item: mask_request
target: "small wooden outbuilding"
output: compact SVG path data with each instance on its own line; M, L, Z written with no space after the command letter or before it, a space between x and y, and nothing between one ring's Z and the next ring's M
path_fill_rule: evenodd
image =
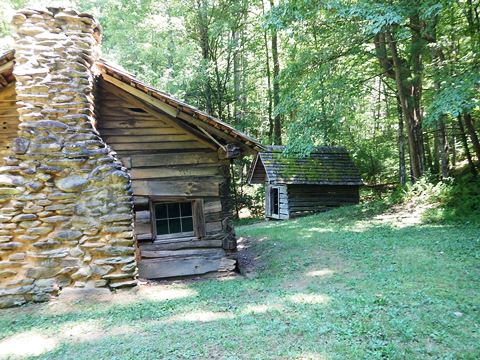
M284 154L284 146L269 146L266 151L258 153L250 171L249 184L258 184L265 183L265 217L276 219L287 219L293 217L326 210L330 208L351 204L359 203L359 188L362 182L359 172L345 148L339 147L318 147L309 156L305 157Z

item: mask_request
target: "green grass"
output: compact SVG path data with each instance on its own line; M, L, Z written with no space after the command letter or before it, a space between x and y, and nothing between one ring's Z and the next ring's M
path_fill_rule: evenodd
M237 235L255 237L251 250L258 255L256 277L219 281L214 279L176 284L165 288L177 295L170 298L137 296L123 302L120 298L107 302L81 302L77 304L41 304L0 311L0 350L16 339L29 338L25 346L49 345L37 353L41 359L366 359L480 359L480 228L474 224L437 224L408 226L386 219L371 220L380 211L378 207L355 206L287 222L269 222L237 228ZM72 329L85 329L81 335L67 333Z

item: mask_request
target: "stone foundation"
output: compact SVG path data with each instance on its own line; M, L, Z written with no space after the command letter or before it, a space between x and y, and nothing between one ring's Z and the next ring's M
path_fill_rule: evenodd
M16 41L14 74L16 78L17 103L20 121L18 135L12 143L12 154L4 160L4 166L0 167L0 308L30 301L46 301L63 287L105 287L116 288L135 285L137 272L132 222L132 195L129 175L107 145L103 142L94 126L94 74L99 34L97 22L89 16L66 10L50 9L42 11L24 10L17 14L12 21Z

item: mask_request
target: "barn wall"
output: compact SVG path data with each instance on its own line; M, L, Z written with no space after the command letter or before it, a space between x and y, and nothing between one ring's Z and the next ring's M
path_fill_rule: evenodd
M134 196L135 230L142 258L139 265L140 276L148 278L168 277L200 274L212 271L233 269L234 261L226 258L227 252L236 248L236 241L230 222L231 213L228 199L229 189L229 160L220 159L216 147L198 138L187 130L178 125L169 115L151 109L146 105L123 90L102 80L98 85L97 94L98 128L102 137L118 154L124 165L128 168L132 180ZM157 240L153 233L152 217L149 203L153 200L162 201L172 197L177 197L187 200L202 200L206 236L200 237L164 240Z
M289 212L291 217L293 217L310 213L324 211L335 207L352 204L357 204L359 201L359 186L337 186L315 185L288 185Z

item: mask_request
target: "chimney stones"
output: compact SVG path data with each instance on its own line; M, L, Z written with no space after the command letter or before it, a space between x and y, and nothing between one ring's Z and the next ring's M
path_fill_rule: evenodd
M18 133L12 144L11 153L0 168L0 308L30 301L45 301L64 287L108 287L112 289L136 285L135 241L133 234L133 209L130 177L110 148L103 141L94 126L95 64L98 57L99 26L91 16L60 8L49 8L45 10L22 10L12 20L15 42L15 68L17 106L20 119Z

